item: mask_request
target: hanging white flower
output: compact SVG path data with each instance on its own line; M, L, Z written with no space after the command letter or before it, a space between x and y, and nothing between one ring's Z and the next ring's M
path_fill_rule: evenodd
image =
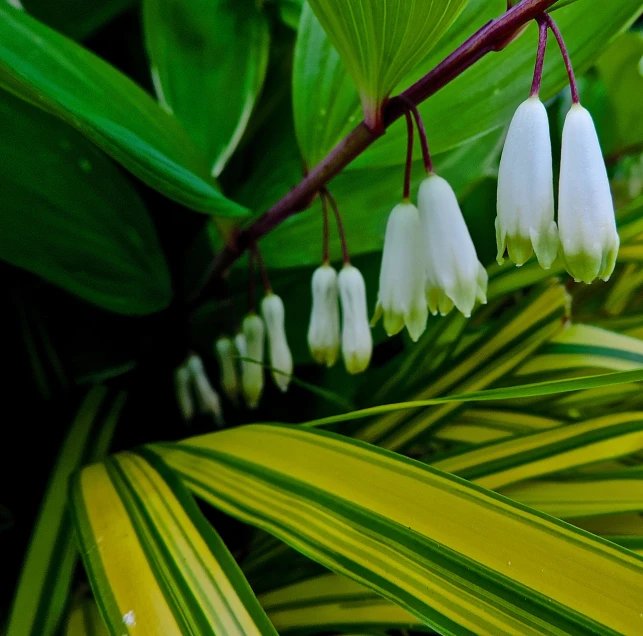
M237 351L233 341L229 338L224 337L217 340L215 344L215 349L219 363L221 375L221 383L223 390L230 400L235 403L237 402L239 389L239 382L236 363Z
M540 265L545 269L549 269L554 261L558 251L558 231L555 221L552 157L552 152L547 111L538 96L532 96L520 105L513 118L506 139L499 168L496 229L499 265L503 262L506 248L510 259L520 267L535 253Z
M263 369L265 332L263 320L257 315L253 313L244 318L242 329L246 347L245 356L246 360L242 363L242 386L246 402L249 408L253 409L258 406L264 385L264 367ZM239 347L242 343L237 337L237 345L241 354L243 353Z
M262 301L261 306L262 315L267 329L270 358L270 364L273 370L272 375L274 382L282 392L287 392L293 372L293 360L287 340L285 329L285 310L281 298L273 293L269 293Z
M339 356L340 340L338 290L338 278L336 270L328 264L324 264L315 270L312 279L312 308L308 333L308 342L312 357L319 364L324 364L328 367L332 367L336 362Z
M372 355L373 342L367 314L367 303L364 279L359 271L353 266L349 264L344 266L338 277L342 312L342 352L346 368L350 374L360 373L367 369Z
M390 214L387 225L381 266L379 294L373 324L383 315L384 319L384 328L389 336L399 333L406 326L413 341L417 341L426 328L428 314L425 290L425 252L418 209L410 203L403 203L396 206Z
M567 270L576 281L590 283L597 278L608 280L614 270L620 242L616 226L613 202L606 168L595 127L590 113L579 104L574 104L567 115L563 132L561 166L559 189L559 211L558 215L561 244Z
M216 391L213 388L208 377L200 357L196 355L191 355L187 363L187 367L190 372L197 399L202 413L212 414L219 426L223 426L224 422L220 398Z
M191 384L192 380L190 371L184 364L175 371L175 388L177 400L181 414L184 420L188 421L192 419L194 415L194 406L191 391Z
M475 248L453 190L446 180L436 175L431 175L421 183L419 193L419 212L427 253L427 299L430 311L434 314L438 311L444 315L455 305L465 316L469 317L477 300L485 304L488 278L485 270L478 260Z

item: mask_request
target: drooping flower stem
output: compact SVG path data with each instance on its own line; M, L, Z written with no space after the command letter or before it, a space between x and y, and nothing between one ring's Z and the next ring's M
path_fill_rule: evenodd
M538 18L539 30L539 40L537 56L533 80L530 97L532 97L539 95L542 78L548 35L548 24L545 18L542 17Z
M250 250L248 254L248 313L255 313L256 311L255 277L255 254L254 250Z
M392 98L385 109L382 130L372 131L362 122L350 133L316 166L311 169L300 183L292 189L277 203L249 226L236 234L234 238L217 256L190 297L190 302L196 302L205 291L208 281L224 274L254 242L277 227L288 218L308 208L319 192L323 190L329 182L385 133L386 128L403 116L406 109L403 103ZM402 94L416 105L424 101L448 84L486 55L492 52L525 25L548 10L557 0L522 0L498 18L486 24L427 74Z
M323 220L323 249L322 260L323 264L327 265L330 261L329 250L329 220L328 203L326 197L322 195L321 200Z
M407 133L408 137L407 146L407 152L405 170L403 193L403 199L406 204L410 201L411 177L412 173L413 157L414 135L413 118L408 110L405 114L407 125Z
M346 237L342 219L336 200L328 190L325 187L321 195L326 197L332 208L334 213L340 238L342 249L344 265L350 265L350 260Z
M578 88L571 60L561 32L553 19L548 13L544 17L546 23L552 31L557 41L567 70L571 91L573 104L577 104L580 103Z
M272 290L267 271L264 261L259 248L256 243L252 245L252 250L257 261L259 265L260 270L265 293L268 294L272 293Z
M418 108L414 102L404 95L400 95L399 99L404 105L406 109L405 113L411 112L414 117L420 140L424 164L427 175L434 174L434 169L429 148L428 139L422 118Z

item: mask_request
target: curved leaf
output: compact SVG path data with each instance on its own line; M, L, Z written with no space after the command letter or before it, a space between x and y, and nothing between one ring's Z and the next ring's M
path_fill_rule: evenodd
M208 176L207 164L176 119L162 110L149 95L125 76L95 55L6 3L0 3L0 86L68 122L141 179L167 196L198 211L221 215L243 215L246 210L222 196Z
M637 633L641 622L639 590L643 583L643 558L457 478L375 447L321 431L276 425L252 425L152 448L184 478L194 492L223 511L266 530L316 561L365 585L403 607L442 634L592 634Z
M260 636L277 635L224 543L202 515L193 499L175 475L152 457L152 464L140 456L126 452L100 464L85 468L74 482L71 495L72 513L84 563L102 616L114 636L131 633L195 636Z
M232 3L227 0L144 0L143 11L146 39L159 99L182 123L207 158L214 176L219 175L241 139L264 81L267 65L270 39L266 17L255 0L238 0Z
M380 106L403 77L415 67L448 28L466 4L467 0L437 0L430 3L402 0L309 0L310 5L319 19L330 40L339 53L360 94L367 123L373 126L379 125Z
M0 176L0 184L3 194L0 206L0 258L32 272L105 309L126 314L147 314L163 309L171 300L170 276L154 227L140 198L132 186L104 154L66 124L3 91L0 95L0 156L3 166Z

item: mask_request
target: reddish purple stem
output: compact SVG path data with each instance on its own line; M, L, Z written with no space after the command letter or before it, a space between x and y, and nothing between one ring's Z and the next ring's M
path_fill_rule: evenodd
M403 198L405 202L410 199L411 179L412 173L413 157L414 135L413 119L409 111L406 112L407 132L408 136L407 147L407 153L405 171L403 194Z
M538 18L539 30L539 40L537 57L530 97L538 96L540 90L543 72L546 48L548 37L548 24L545 18Z
M568 74L573 103L576 104L580 103L578 88L571 60L561 32L552 17L547 14L544 18L555 37L559 46Z

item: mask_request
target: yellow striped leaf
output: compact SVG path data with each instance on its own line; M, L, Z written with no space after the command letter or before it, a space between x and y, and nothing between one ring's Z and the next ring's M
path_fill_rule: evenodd
M280 425L250 425L179 442L150 447L176 470L195 493L225 512L268 531L311 558L387 597L442 634L514 634L522 636L549 634L639 634L641 627L640 590L643 586L643 559L628 551L457 478L382 449L318 430Z
M103 458L107 452L122 408L126 398L124 393L114 394L104 387L97 386L90 390L81 405L60 450L47 487L40 512L32 534L8 621L6 636L49 636L57 632L68 598L75 566L78 556L67 501L67 493L71 474L83 465Z
M423 623L417 617L353 580L334 574L325 574L260 596L259 600L279 632L300 631L322 632L331 631L343 631L357 628L366 629L423 628Z
M72 491L73 516L83 559L101 613L112 634L134 633L144 635L244 636L276 634L243 575L222 541L202 515L193 499L174 474L153 458L151 463L141 456L125 453L83 470L75 482Z
M431 463L434 468L459 475L486 488L496 489L528 479L614 458L626 456L643 448L643 412L634 412L611 415L542 432L505 440L463 452Z
M65 636L108 636L109 634L96 605L95 601L89 597L75 601L70 610L64 633Z

